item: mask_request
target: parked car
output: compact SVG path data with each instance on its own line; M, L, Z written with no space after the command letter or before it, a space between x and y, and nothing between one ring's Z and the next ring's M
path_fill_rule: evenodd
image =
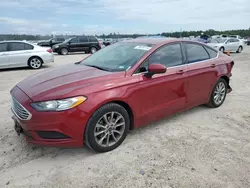
M101 49L101 45L96 37L92 36L76 36L78 37L73 37L66 40L62 43L55 45L52 48L53 52L55 52L62 55L66 55L70 52L79 52L92 53L92 54Z
M17 134L24 133L28 142L42 145L70 147L86 145L97 152L106 152L114 149L122 143L130 129L134 129L169 115L203 104L216 108L222 105L226 97L227 93L231 92L230 81L231 73L234 63L231 57L221 53L206 45L198 42L174 39L154 38L147 38L143 39L136 39L117 43L104 48L96 53L77 63L58 67L49 71L34 75L20 82L11 91L13 117Z
M216 49L217 49L224 53L225 52L227 51L241 53L243 49L244 43L238 39L232 38L218 38L216 39L211 39L208 44L209 45L215 48Z
M248 45L250 45L250 37L248 37L246 43Z
M54 57L51 49L46 49L42 47L38 46L34 44L22 41L4 41L0 42L0 69L10 68L17 67L24 67L29 66L30 68L37 69L41 68L42 65L47 63L54 62Z
M48 40L42 41L37 43L37 45L47 47L51 47L51 49L53 45L61 43L65 41L65 38L61 37L55 37L57 38L52 38Z

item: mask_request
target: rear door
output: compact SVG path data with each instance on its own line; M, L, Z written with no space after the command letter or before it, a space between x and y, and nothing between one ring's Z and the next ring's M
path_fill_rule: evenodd
M9 59L7 49L7 43L0 43L0 68L8 68L9 64Z
M239 39L231 39L233 40L232 45L233 51L238 51L240 44L240 43Z
M155 120L163 116L169 115L184 109L186 100L186 85L187 81L186 76L186 66L184 63L183 52L181 47L181 43L172 43L174 44L169 44L162 47L155 52L140 66L138 70L147 70L149 64L153 64L158 63L165 65L167 69L166 73L153 75L152 78L145 77L143 72L137 72L132 76L138 76L140 81L137 87L137 91L131 97L136 99L137 104L140 104L140 118L141 122L150 121Z
M81 36L79 37L80 45L80 51L87 51L85 52L89 51L89 48L90 44L87 36Z
M31 56L31 54L34 48L32 45L26 43L20 42L10 42L8 46L9 56L10 66L15 67L27 66L28 64L28 60Z
M215 82L217 78L217 68L216 61L218 54L216 51L209 47L205 46L201 44L185 42L184 45L186 49L187 63L187 73L186 73L188 78L187 89L187 108L199 105L208 102L209 96Z

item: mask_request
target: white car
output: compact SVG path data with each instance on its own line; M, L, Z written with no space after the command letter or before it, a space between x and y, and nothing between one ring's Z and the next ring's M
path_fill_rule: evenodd
M229 51L230 52L234 52L241 53L243 49L244 45L244 43L238 39L234 38L215 38L217 39L213 39L207 44L214 48L224 53L225 52Z
M47 63L54 62L54 56L51 49L40 47L34 44L26 42L27 41L1 41L0 44L0 69L19 67L25 67L29 66L30 68L37 69L41 68L42 65Z

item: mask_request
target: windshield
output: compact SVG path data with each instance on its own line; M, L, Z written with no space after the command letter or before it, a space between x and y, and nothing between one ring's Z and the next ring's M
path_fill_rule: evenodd
M80 63L85 65L95 67L103 70L110 71L124 71L130 69L147 51L151 49L153 45L151 44L140 43L124 42L120 42L106 47L85 59Z
M218 39L213 39L208 43L224 43L227 39L222 38L216 38Z

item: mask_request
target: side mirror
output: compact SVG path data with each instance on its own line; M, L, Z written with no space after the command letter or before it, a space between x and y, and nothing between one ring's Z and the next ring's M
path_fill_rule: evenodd
M148 69L148 73L145 74L146 77L151 77L155 74L158 74L165 73L167 69L166 66L165 66L161 64L153 64L149 65Z

